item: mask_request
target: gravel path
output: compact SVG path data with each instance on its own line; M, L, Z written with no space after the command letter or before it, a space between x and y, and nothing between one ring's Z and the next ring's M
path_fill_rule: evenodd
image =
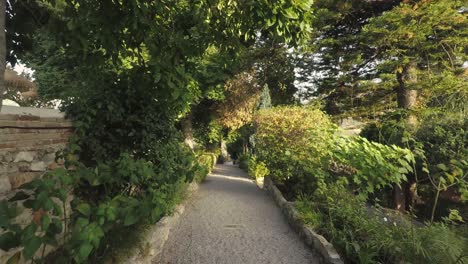
M192 264L250 263L254 264L271 263L283 263L287 264L306 263L319 263L317 259L296 234L288 225L280 210L269 196L248 179L245 173L235 166L231 165L218 165L189 201L179 223L171 232L162 254L162 264Z

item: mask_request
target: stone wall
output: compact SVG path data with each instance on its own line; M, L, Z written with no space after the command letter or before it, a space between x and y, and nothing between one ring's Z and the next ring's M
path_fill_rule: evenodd
M7 106L3 106L0 115L0 200L7 200L15 195L21 185L43 175L47 170L51 170L62 165L60 161L55 161L56 152L64 149L73 130L72 123L64 118L63 114L56 110ZM29 209L22 207L22 201L14 203L20 208L20 213L15 219L15 223L23 227L29 224L33 218L33 212ZM0 249L0 263L6 263L8 259L21 250L21 248L14 248L6 252ZM46 254L55 249L48 245L45 250ZM66 209L69 213L69 202L66 202ZM22 257L18 263L26 263ZM0 227L0 235L4 232ZM41 254L39 250L36 255Z
M20 107L9 107L5 106L5 111L0 112L0 196L13 191L21 185L43 174L46 170L58 166L55 162L55 156L56 152L63 149L66 145L73 130L71 122L65 119L63 115L57 111L24 108Z

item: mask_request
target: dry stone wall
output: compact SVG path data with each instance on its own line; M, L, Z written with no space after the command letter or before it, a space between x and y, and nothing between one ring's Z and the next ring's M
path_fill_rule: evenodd
M72 123L64 118L64 115L56 110L3 106L0 115L0 200L12 198L22 184L29 182L42 175L47 171L58 167L62 165L61 160L56 161L55 158L57 152L65 148L69 138L73 131ZM21 212L14 221L21 226L24 226L31 222L33 215L31 210L23 207L21 202L15 203L21 208ZM14 248L7 252L0 250L0 263L6 263L8 259L22 248ZM45 251L49 252L54 249L48 246ZM20 263L25 263L24 259L20 259ZM69 205L67 202L67 211L69 211ZM0 234L5 230L0 229Z
M52 169L58 166L55 160L56 152L62 150L66 145L73 130L72 123L64 118L62 114L58 112L46 112L46 114L39 112L30 113L27 111L19 111L24 108L18 108L17 114L13 111L0 112L0 196L16 189L21 185L30 181L44 173L48 169Z

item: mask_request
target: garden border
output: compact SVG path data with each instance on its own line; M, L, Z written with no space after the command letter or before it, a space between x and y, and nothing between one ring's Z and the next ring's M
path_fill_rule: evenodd
M292 202L287 201L272 181L270 177L265 177L264 182L264 188L273 198L285 216L287 217L288 221L293 228L305 242L309 246L315 251L320 253L322 262L328 264L344 264L344 262L332 244L329 242L322 236L318 234L311 228L306 225L301 218L299 213Z
M152 225L147 229L138 246L135 246L127 256L122 256L118 259L118 263L126 263L145 264L153 262L160 258L165 244L169 237L171 230L175 227L184 211L187 203L191 197L199 188L199 183L193 182L188 185L184 201L175 207L174 212L161 218L158 222Z

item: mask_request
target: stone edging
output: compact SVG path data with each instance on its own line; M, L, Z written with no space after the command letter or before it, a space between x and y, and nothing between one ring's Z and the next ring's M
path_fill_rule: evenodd
M311 228L305 225L301 219L300 214L294 206L292 202L288 202L283 196L279 190L274 184L268 176L264 180L264 184L265 188L274 199L278 206L279 206L293 228L304 240L306 244L319 253L320 253L321 257L322 263L329 264L344 264L344 262L339 255L333 245L329 242L322 236L318 234Z
M160 258L162 252L165 244L169 237L170 232L176 225L185 209L185 206L189 199L198 189L198 183L192 182L187 189L187 196L185 200L175 208L173 214L162 217L157 223L150 226L142 236L142 241L139 247L135 247L129 255L119 260L119 263L145 264L154 262L157 263L158 258Z

